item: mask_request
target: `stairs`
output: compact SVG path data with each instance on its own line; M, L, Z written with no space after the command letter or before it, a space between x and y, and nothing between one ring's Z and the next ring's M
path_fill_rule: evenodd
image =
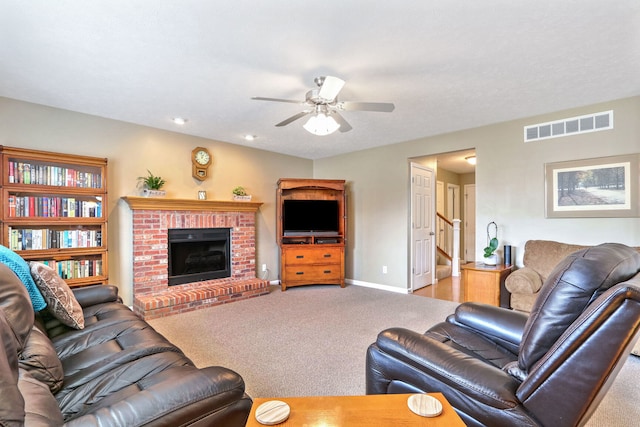
M441 280L445 278L450 277L452 272L452 268L451 265L439 264L436 267L436 278L437 280Z
M459 236L459 228L460 220L456 220L450 221L439 213L437 213L436 220L436 226L437 230L436 239L436 279L440 280L454 275L459 276L459 259L458 261L460 243Z

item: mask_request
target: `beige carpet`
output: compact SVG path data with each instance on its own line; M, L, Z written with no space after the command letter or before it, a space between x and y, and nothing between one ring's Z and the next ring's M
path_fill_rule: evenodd
M357 395L365 393L365 351L381 330L395 325L423 332L455 310L455 303L417 296L399 294L349 285L344 289L334 286L313 286L287 289L286 293L273 286L269 295L165 318L150 320L151 325L185 351L197 366L219 365L231 368L243 376L248 394L254 397L272 397L326 395ZM637 425L640 421L640 358L630 355L609 392L587 425L591 427L617 427Z

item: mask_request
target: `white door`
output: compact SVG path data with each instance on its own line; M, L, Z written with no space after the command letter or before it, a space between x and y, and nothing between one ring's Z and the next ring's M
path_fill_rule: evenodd
M455 184L447 184L447 219L451 221L454 219L460 219L460 196L459 194L460 190L460 186Z
M464 252L463 258L468 262L475 262L475 237L476 229L475 231L476 213L476 188L475 184L470 184L464 186Z
M418 164L411 163L411 247L411 292L435 282L435 241L434 237L435 221L435 209L433 196L435 192L434 171Z

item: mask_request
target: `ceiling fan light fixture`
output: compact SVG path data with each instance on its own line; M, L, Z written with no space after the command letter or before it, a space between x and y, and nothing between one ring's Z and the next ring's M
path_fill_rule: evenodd
M309 132L315 135L322 136L328 135L336 131L340 126L333 117L329 116L322 112L318 112L310 117L308 121L302 127Z
M345 84L344 80L331 76L322 76L314 80L318 87L307 92L303 102L287 99L260 97L252 97L253 100L282 102L300 104L304 105L304 110L276 124L275 127L284 127L301 118L311 115L302 128L315 135L321 136L328 135L339 129L342 133L352 130L351 126L338 111L363 111L392 112L395 107L393 103L369 102L360 102L338 101L338 95Z

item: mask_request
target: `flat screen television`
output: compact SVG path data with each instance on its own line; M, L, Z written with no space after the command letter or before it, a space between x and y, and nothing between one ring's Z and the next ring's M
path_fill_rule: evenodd
M283 231L285 235L334 235L339 233L339 208L338 201L334 200L283 200Z

